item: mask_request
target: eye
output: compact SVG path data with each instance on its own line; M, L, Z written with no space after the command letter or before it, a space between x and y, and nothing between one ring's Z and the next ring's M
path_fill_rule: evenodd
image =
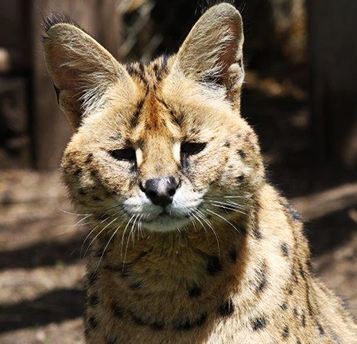
M130 148L123 148L125 149L120 149L114 150L109 152L110 155L117 160L123 161L136 162L136 154L134 149Z
M205 148L207 144L206 143L190 142L183 142L181 145L181 153L187 155L195 155L199 153Z

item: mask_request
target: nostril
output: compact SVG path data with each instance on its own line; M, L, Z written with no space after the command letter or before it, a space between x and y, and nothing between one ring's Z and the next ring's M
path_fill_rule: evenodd
M170 197L174 196L175 192L176 192L176 188L172 188L168 190L168 194Z
M152 199L156 197L157 197L157 193L154 191L147 191L146 194L148 198Z

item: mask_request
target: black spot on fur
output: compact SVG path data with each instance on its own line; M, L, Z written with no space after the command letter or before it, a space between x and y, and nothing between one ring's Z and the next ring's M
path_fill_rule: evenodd
M95 317L93 316L92 316L88 318L88 325L91 329L95 329L98 325L98 323Z
M76 169L74 172L74 176L79 177L81 175L82 171L82 169L80 168Z
M150 328L155 331L158 331L163 330L164 326L164 324L160 322L155 322L151 324L150 323Z
M280 306L282 310L287 310L288 309L288 305L287 302L285 302L281 305Z
M117 133L114 135L110 136L111 141L112 140L116 140L114 141L119 140L123 137L122 136L121 133Z
M142 282L140 281L136 281L138 282L135 282L131 284L130 284L129 288L132 290L137 290L141 288L142 286Z
M255 227L254 226L252 233L254 238L259 240L262 239L262 234L260 229Z
M95 293L91 295L88 298L88 304L93 307L97 306L99 302L99 299L98 294Z
M174 327L176 330L183 331L188 331L193 329L193 328L201 326L206 322L207 318L207 313L203 313L198 319L191 322L189 319L186 319L182 321L178 321Z
M203 325L206 322L207 318L207 313L203 313L194 323L195 328L196 327L199 327Z
M281 251L283 255L283 256L288 257L289 255L289 248L288 244L284 242L284 243L281 244Z
M135 324L139 326L143 326L147 325L147 322L145 320L134 314L130 315L132 316L132 319Z
M218 257L216 256L209 256L208 258L207 265L206 269L207 269L208 274L213 275L214 275L222 271L222 265Z
M289 327L287 326L286 325L283 329L282 334L282 338L285 339L289 337Z
M301 323L304 328L306 325L306 318L304 312L304 310L301 317Z
M86 194L86 193L83 188L79 188L78 190L78 194L81 196L85 196Z
M106 340L106 344L114 344L118 343L118 340L116 336L111 336L113 337L107 337Z
M305 273L302 265L300 262L299 266L299 270L301 277L305 279Z
M220 315L225 317L230 316L234 313L234 305L232 300L230 299L225 302L219 307L219 313Z
M242 150L238 150L237 153L241 158L242 159L244 160L247 156L247 154Z
M298 339L297 338L296 344L302 344L300 340Z
M267 267L266 262L263 262L259 268L255 270L257 278L258 283L256 288L257 292L261 292L266 288L267 284Z
M88 274L88 280L89 286L95 285L93 284L96 282L98 278L98 276L96 272L92 272Z
M88 154L88 155L85 161L85 164L88 164L92 162L93 158L93 154L92 153Z
M252 328L254 331L261 330L266 327L267 323L266 319L264 317L260 317L255 319L251 322Z
M120 318L122 317L124 312L122 308L116 303L113 303L111 307L112 309L112 311L115 317Z
M202 292L202 289L196 285L194 286L190 288L189 287L188 294L190 298L196 298L200 296L201 296Z
M317 322L317 324L318 330L320 335L322 336L326 333L325 332L323 328L319 322Z
M243 175L239 175L236 179L238 183L240 183L244 182L245 178L245 176Z
M224 147L229 148L230 147L230 143L227 139L224 144Z
M174 326L175 329L179 331L186 331L190 330L194 327L192 323L187 319L186 320L180 321L175 325Z
M293 311L294 316L296 317L300 316L299 315L297 308L294 308Z
M237 252L235 248L236 247L232 247L229 251L228 253L229 255L230 260L234 263L237 261Z
M92 200L95 201L102 201L102 199L100 197L96 196L92 196Z

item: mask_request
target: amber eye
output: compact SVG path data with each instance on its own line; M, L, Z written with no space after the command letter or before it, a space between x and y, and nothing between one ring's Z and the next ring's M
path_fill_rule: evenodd
M199 153L205 148L207 144L206 143L190 142L183 142L181 145L181 153L185 155L195 155Z
M136 154L134 149L130 148L123 148L125 149L120 149L114 150L109 152L111 156L117 160L123 161L136 162Z

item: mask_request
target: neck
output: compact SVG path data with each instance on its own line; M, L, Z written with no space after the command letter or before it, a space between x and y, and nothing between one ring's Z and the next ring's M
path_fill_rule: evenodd
M245 250L247 233L246 229L247 219L241 219L234 221L234 227L226 222L212 222L204 228L188 228L181 232L159 233L148 233L143 236L139 235L134 237L118 235L102 254L108 238L103 239L95 243L96 248L93 252L88 265L92 274L96 271L96 277L100 275L103 293L115 286L118 303L124 308L129 307L128 312L132 314L135 319L152 319L151 321L163 321L171 318L173 323L180 322L182 314L198 314L202 317L213 312L210 308L219 308L239 286L240 276L244 271L243 258ZM159 306L166 299L165 307ZM151 295L147 299L142 295ZM216 301L212 304L212 295ZM107 302L111 304L112 300L108 298ZM223 306L222 312L226 311Z

